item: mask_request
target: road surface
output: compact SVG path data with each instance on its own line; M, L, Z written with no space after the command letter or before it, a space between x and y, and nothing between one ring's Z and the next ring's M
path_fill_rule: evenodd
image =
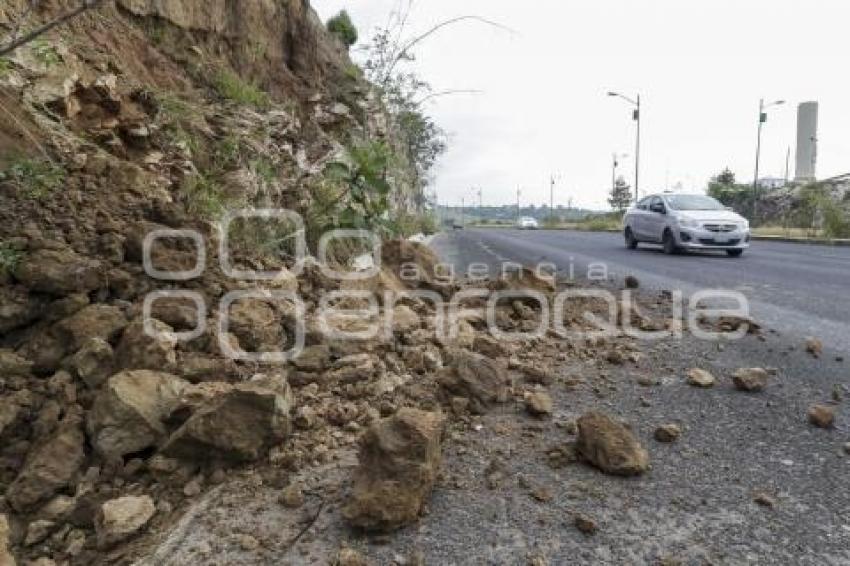
M749 300L752 315L765 325L794 339L816 335L828 348L850 353L850 248L773 242L755 242L742 258L730 258L721 252L667 256L660 252L660 247L642 244L635 252L626 249L619 234L545 230L535 231L469 229L439 235L432 244L442 257L460 271L466 271L471 263L485 263L494 271L504 262L516 262L528 265L550 262L558 267L560 276L585 278L591 265L598 272L603 263L610 277L620 281L627 273L638 277L643 287L682 291L688 294L700 289L724 289L742 292Z

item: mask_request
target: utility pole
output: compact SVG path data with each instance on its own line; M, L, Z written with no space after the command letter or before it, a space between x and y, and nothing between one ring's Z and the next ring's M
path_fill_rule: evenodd
M633 111L633 119L636 123L636 137L635 160L635 203L639 200L640 158L641 132L641 99L639 94L633 99L616 92L608 92L608 96L621 98L632 104L635 108Z
M465 228L466 224L465 219L465 198L462 197L461 202L461 226Z
M762 97L759 102L759 108L758 129L756 155L755 172L753 184L753 221L757 222L757 213L759 185L759 171L762 131L763 125L767 120L767 114L765 110L773 106L785 104L785 100L778 100L766 106Z
M520 216L520 202L521 190L518 186L517 191L517 210L516 219L518 223Z
M483 189L479 187L478 191L479 203L479 217L481 222L483 222L484 218L483 207Z

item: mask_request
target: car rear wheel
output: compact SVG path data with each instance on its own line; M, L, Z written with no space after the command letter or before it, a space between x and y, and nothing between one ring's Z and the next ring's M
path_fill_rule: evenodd
M625 237L625 241L627 249L633 250L637 248L639 241L635 238L633 233L631 229L627 228L624 235Z
M731 257L741 257L743 253L744 250L740 249L736 249L732 250L726 250L726 253Z
M668 230L664 232L662 243L663 243L663 250L665 254L672 255L678 253L679 249L676 244L675 239L672 233Z

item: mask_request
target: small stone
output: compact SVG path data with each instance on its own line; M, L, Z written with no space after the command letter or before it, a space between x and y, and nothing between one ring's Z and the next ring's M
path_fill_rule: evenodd
M37 520L29 524L24 542L25 546L32 546L45 540L54 528L56 524L52 521L46 520Z
M529 414L538 417L543 417L550 416L553 411L553 402L550 395L544 391L537 390L527 395L525 406Z
M127 496L105 502L102 506L95 522L95 528L97 533L98 547L105 548L124 540L134 535L147 525L156 512L154 501L148 496Z
M638 278L633 275L627 275L624 280L625 286L628 289L637 289L641 286Z
M850 455L850 442L848 442L844 444L843 449L845 453L845 454Z
M693 368L688 371L687 378L688 384L695 387L706 388L713 387L716 381L714 376L709 372L705 370L697 368Z
M821 356L823 352L823 346L822 342L818 338L810 337L806 339L805 346L806 351L814 357L817 358Z
M280 503L289 508L298 508L304 505L305 499L303 491L301 487L298 483L292 483L283 490L279 498Z
M776 502L775 498L766 493L762 492L758 492L753 496L753 501L759 505L766 507L775 507Z
M333 563L334 566L368 566L370 565L369 561L354 549L347 547L343 547L338 551Z
M254 537L250 535L246 534L237 535L238 542L241 548L246 551L254 551L258 549L260 545L259 541Z
M826 429L830 429L834 427L835 415L835 407L821 404L816 404L811 406L808 412L808 419L811 424L820 428Z
M554 495L550 489L544 486L534 486L531 491L531 496L537 501L541 503L546 503L550 502L554 499Z
M681 436L681 428L675 424L666 424L660 426L655 430L654 437L658 442L667 443L675 442Z
M735 386L739 391L753 392L757 392L761 391L766 387L769 375L767 371L762 368L743 368L736 371L732 378Z
M595 520L585 515L579 514L574 517L574 525L579 531L586 535L594 535L598 530L598 526Z
M192 498L198 496L202 491L202 483L199 478L195 478L190 481L184 486L183 491L184 495L188 498Z
M582 416L577 422L579 434L576 444L578 453L589 463L604 472L613 475L627 476L638 475L646 471L649 467L649 455L631 431L624 425L599 412L591 412Z

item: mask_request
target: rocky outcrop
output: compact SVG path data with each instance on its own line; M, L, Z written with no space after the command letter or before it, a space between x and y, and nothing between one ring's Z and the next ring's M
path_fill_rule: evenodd
M359 465L355 473L351 497L343 512L346 518L353 526L368 530L394 530L417 519L434 485L441 465L441 440L444 417L440 414L402 408L397 414L373 425L362 438L359 459Z

